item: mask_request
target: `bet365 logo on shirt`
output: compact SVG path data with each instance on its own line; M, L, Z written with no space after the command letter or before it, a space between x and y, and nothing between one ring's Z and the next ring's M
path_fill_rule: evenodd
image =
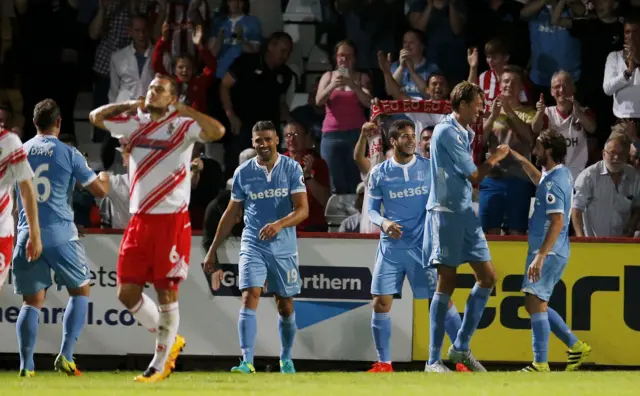
M418 187L405 189L401 191L389 191L389 199L406 198L428 194L428 188L425 186Z
M275 189L268 189L262 192L256 192L258 193L250 192L249 195L250 199L254 200L259 199L271 198L278 197L284 197L288 195L288 188L277 188Z

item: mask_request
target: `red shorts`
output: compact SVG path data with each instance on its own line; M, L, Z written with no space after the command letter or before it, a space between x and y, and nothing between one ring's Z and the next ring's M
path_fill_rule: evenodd
M12 259L13 240L13 236L6 237L0 237L0 289L2 288L10 271Z
M188 212L173 214L137 214L133 215L124 234L120 248L117 266L117 278L118 284L131 284L144 285L152 282L156 288L177 290L179 282L187 277L191 243L191 224Z

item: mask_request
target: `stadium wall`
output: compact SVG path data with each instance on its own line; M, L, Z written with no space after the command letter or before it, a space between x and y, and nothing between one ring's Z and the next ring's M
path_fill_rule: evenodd
M303 292L296 300L296 313L299 331L294 350L294 359L325 361L374 361L376 357L370 330L370 283L378 238L353 234L324 234L302 234L299 243L300 274L289 274L303 279ZM607 366L640 366L640 358L634 351L640 350L640 245L633 239L577 239L573 242L570 262L562 281L556 287L551 304L566 320L578 336L591 344L594 350L588 361ZM193 241L189 278L181 287L181 331L189 341L184 355L196 358L237 356L239 352L236 325L240 301L237 284L238 240L230 240L217 252L225 273L222 289L215 293L210 289L210 281L200 267L204 255L200 236L195 235ZM116 297L115 267L121 234L96 230L83 237L92 279L92 301L85 329L77 347L78 355L113 356L147 354L154 350L154 340L122 307ZM522 238L490 237L490 247L499 279L473 342L474 355L486 362L527 362L531 360L531 345L529 325L520 290L526 254L526 243ZM393 306L392 357L395 362L425 361L427 357L429 336L428 301L412 300L409 285L405 282L402 298L395 301ZM51 290L41 317L37 353L54 354L58 352L61 335L61 323L67 296L65 291ZM277 331L277 309L267 290L259 310L259 330L256 348L256 356L277 357L280 349ZM11 293L12 285L8 283L0 297L0 353L16 354L15 326L21 299ZM463 311L465 302L475 279L466 265L458 276L458 291L454 297L458 311ZM552 337L550 361L565 362L564 347Z

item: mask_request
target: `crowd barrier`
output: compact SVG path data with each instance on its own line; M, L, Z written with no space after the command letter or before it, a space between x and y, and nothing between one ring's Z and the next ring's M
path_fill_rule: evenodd
M299 329L294 348L294 359L372 361L376 359L370 328L371 307L369 291L377 242L377 237L354 234L303 234L299 239L299 260L303 291L295 300L296 318ZM594 347L589 361L607 365L640 365L640 312L640 247L635 240L580 239L573 242L570 262L562 281L556 287L551 304L567 321L576 334ZM199 267L204 255L200 236L196 235L193 240L189 277L181 286L181 318L180 331L189 340L184 355L217 356L237 356L239 352L236 323L240 304L237 276L239 240L231 239L217 252L225 273L222 288L214 293L210 287L210 280ZM149 354L154 349L154 338L136 322L117 300L115 270L121 233L95 231L82 238L87 252L92 281L91 303L84 332L77 346L77 353L87 355ZM474 354L481 360L489 362L526 362L531 360L531 342L528 317L524 309L520 288L526 254L526 242L521 238L490 238L489 244L499 279L472 343ZM427 359L429 336L428 301L413 300L409 286L405 281L402 298L394 301L392 312L393 326L391 344L393 362L407 362ZM37 349L39 353L58 353L61 334L61 325L67 294L52 288L41 315ZM257 356L277 357L280 345L277 329L277 312L274 301L267 292L261 301L258 313ZM10 280L0 295L0 334L15 334L15 326L21 301L13 292ZM474 280L469 267L465 265L459 275L454 301L461 313ZM552 337L550 361L565 362L564 347ZM0 353L18 353L15 337L0 337Z

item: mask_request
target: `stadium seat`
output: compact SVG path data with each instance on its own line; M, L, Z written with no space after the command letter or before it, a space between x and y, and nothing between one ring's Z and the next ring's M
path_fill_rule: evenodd
M295 44L292 56L296 55L297 52L301 59L308 57L315 43L316 28L315 24L286 23L283 30L291 36Z
M340 195L332 195L328 200L325 211L325 219L331 231L337 230L343 220L352 215L360 212L354 206L357 195L355 194L342 194Z
M283 16L285 22L301 22L320 21L322 20L320 0L290 0L286 8L286 10Z
M307 104L309 95L308 93L296 93L294 96L292 103L290 105L290 110L292 110L296 108Z

